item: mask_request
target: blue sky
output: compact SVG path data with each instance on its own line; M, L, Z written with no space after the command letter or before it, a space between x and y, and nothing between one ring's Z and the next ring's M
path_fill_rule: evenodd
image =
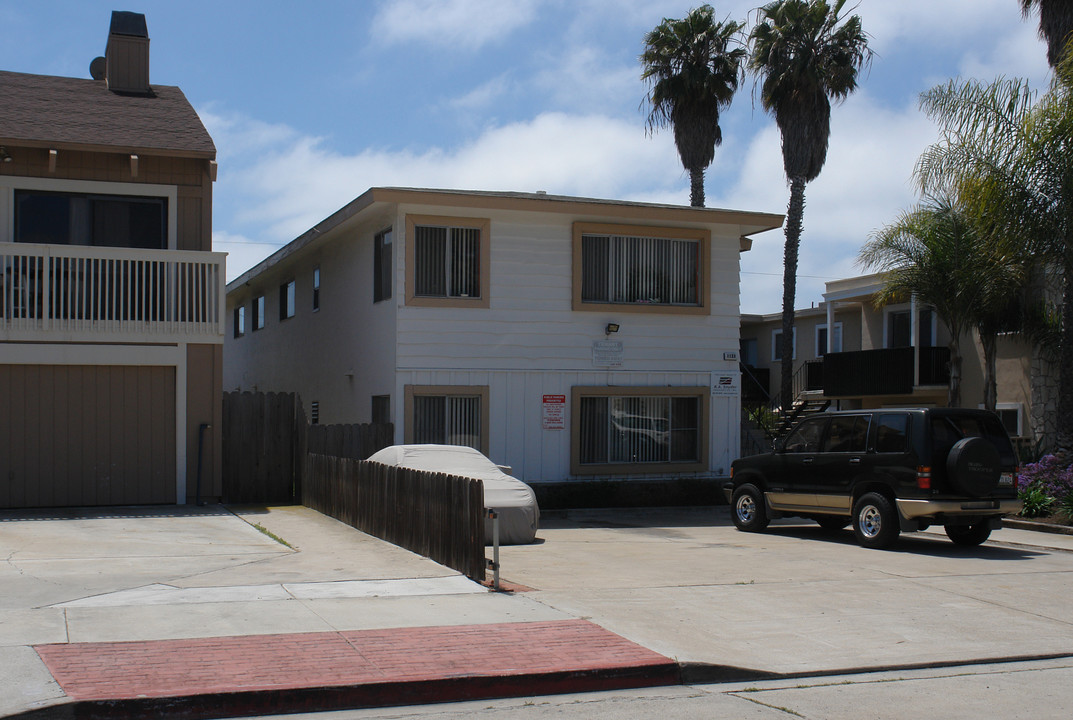
M527 191L688 205L688 177L680 165L669 130L646 136L638 60L644 34L666 17L681 17L698 3L633 0L311 0L302 4L263 0L101 2L97 0L0 1L0 70L87 78L89 62L103 53L111 9L145 12L151 41L151 83L181 86L215 139L220 167L214 198L214 247L228 253L228 276L234 277L373 185ZM820 301L824 281L860 274L854 258L867 236L916 201L910 177L915 159L937 134L917 108L918 93L954 77L1022 76L1042 90L1050 78L1035 21L1022 21L1018 0L859 0L856 10L877 54L857 93L833 110L830 152L822 176L808 186L798 281L797 307ZM706 179L707 206L782 213L788 200L777 129L759 107L750 77L721 121L724 139ZM781 307L782 233L760 234L742 260L742 312L777 312ZM713 2L717 14L751 22L753 2Z

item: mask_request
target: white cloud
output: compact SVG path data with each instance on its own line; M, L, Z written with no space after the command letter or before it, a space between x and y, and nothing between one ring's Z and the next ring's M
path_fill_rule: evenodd
M862 93L834 110L828 157L821 176L807 186L800 252L797 307L806 307L821 300L825 280L854 276L862 272L855 264L856 254L871 232L894 220L899 212L915 203L918 197L910 178L918 155L937 138L934 125L912 105L898 110L883 109L875 100ZM738 184L726 194L713 200L712 205L784 213L789 194L783 171L779 133L771 123L755 136L745 157ZM783 235L780 230L756 237L752 251L743 255L742 306L744 312L776 312L781 308Z
M381 5L372 22L370 32L374 39L388 44L417 43L448 47L455 52L476 50L487 43L502 41L508 34L532 21L536 14L537 0L399 0Z
M544 190L549 193L619 199L623 198L688 203L687 185L669 134L646 139L641 125L599 115L571 115L563 113L544 113L527 121L492 127L471 142L452 149L436 148L420 152L369 148L356 155L337 154L317 138L295 136L284 147L264 148L245 166L230 170L225 191L231 204L241 206L229 229L259 242L286 243L372 186L393 186L522 191ZM243 253L228 264L239 273L270 252L271 246L254 246L262 249L261 255ZM227 234L216 234L231 244L228 251L242 244ZM242 135L240 123L232 118L230 131ZM242 259L250 264L237 267Z
M621 64L608 57L599 48L579 45L565 48L556 48L555 52L547 54L540 70L536 72L533 82L557 107L572 108L583 108L590 112L597 111L602 108L617 108L625 100L627 105L638 106L644 94L644 88L640 80L640 69L638 63Z

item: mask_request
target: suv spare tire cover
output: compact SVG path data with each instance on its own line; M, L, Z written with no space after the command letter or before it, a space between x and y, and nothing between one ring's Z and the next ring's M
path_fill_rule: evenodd
M980 497L989 494L997 488L1001 472L999 453L989 441L979 437L962 438L953 446L948 455L946 465L949 478L954 487L972 497Z

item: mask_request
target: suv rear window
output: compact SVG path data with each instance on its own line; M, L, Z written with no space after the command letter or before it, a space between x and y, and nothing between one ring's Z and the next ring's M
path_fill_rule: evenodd
M900 414L896 415L880 415L877 419L876 451L880 453L904 453L908 451L908 415Z

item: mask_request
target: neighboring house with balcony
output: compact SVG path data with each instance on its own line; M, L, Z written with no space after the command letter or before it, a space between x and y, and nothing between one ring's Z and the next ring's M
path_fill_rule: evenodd
M396 443L444 443L472 445L528 483L605 478L725 477L739 447L738 347L739 255L751 246L750 235L781 226L782 215L521 193L372 188L227 286L226 390L297 391L313 423L394 422Z
M820 306L795 312L794 365L794 400L821 399L840 409L910 406L946 406L948 399L949 375L949 331L931 307L911 300L876 308L873 299L883 285L882 273L828 282ZM781 313L741 316L741 351L746 388L754 401L774 400L780 386L782 327ZM997 410L1012 437L1033 437L1029 425L1031 393L1029 378L1029 346L1016 334L999 338L997 367L998 393ZM975 332L962 339L961 403L967 407L982 407L984 376L983 352ZM750 385L750 375L757 382Z
M220 497L224 254L211 252L212 183L215 176L215 145L192 107L178 87L149 84L149 39L143 14L113 12L105 54L90 65L94 80L0 72L0 508L187 503L199 489L206 498Z

